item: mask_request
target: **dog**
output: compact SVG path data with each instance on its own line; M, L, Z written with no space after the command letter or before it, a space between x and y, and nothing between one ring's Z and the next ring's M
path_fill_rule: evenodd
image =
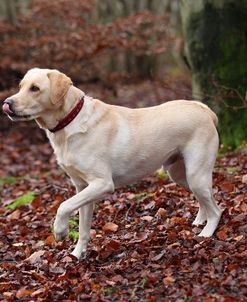
M152 173L162 166L168 171L169 175L174 182L192 191L199 203L199 210L193 224L198 225L206 223L199 236L207 237L212 236L219 222L222 211L215 201L212 194L212 174L218 150L219 141L217 129L217 116L205 105L197 101L175 100L154 107L134 109L118 106L110 105L88 96L82 91L74 86L70 78L57 70L33 68L27 72L20 83L19 92L5 100L1 109L14 121L25 121L35 119L39 126L45 130L55 153L58 163L69 176L76 189L76 195L63 202L58 208L54 224L54 236L57 241L63 240L67 235L69 218L74 211L79 210L79 239L72 253L75 257L79 258L85 254L90 235L94 201L101 198L106 194L112 193L116 187L120 187L135 182Z

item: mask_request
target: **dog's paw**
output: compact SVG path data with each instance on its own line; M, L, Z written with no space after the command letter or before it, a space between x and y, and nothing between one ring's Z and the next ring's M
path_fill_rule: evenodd
M63 241L66 237L68 232L68 228L67 223L64 223L61 221L56 217L54 224L54 236L56 241Z
M86 259L87 255L87 251L85 250L84 250L81 252L80 252L75 249L71 254L79 260L83 260Z
M62 241L66 238L68 230L67 232L67 229L64 230L60 231L54 231L54 236L56 241Z
M203 223L207 220L206 219L205 217L195 217L197 218L193 221L192 225L199 226L203 224L205 224Z

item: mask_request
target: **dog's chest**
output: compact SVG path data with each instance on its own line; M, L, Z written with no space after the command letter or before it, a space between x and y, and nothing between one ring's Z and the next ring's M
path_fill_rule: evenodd
M74 162L75 161L71 160L71 157L66 150L60 150L56 152L55 151L56 158L59 165L66 173L69 176L74 179L77 178L81 177L80 176L78 173L78 171L75 167ZM62 147L61 149L63 149Z
M59 165L65 172L69 177L73 179L73 181L78 180L78 179L82 180L86 177L85 176L82 170L83 170L81 166L78 161L78 160L80 153L75 151L76 150L74 142L74 138L68 138L70 139L60 140L50 140L51 145L52 145L57 162Z
M70 158L68 150L67 143L61 140L57 139L50 139L50 142L55 154L57 162L61 168L65 170L65 172L68 172L69 166L71 165L70 161L69 157Z

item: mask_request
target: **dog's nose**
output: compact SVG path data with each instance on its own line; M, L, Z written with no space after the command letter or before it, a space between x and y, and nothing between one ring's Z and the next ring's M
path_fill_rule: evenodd
M3 112L8 114L13 113L13 104L14 100L10 98L7 98L4 102L3 106L2 107Z

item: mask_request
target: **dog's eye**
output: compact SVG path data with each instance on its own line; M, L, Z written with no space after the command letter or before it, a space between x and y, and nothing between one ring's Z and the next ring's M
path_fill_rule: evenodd
M38 86L32 85L30 88L30 89L32 92L36 92L40 90Z

